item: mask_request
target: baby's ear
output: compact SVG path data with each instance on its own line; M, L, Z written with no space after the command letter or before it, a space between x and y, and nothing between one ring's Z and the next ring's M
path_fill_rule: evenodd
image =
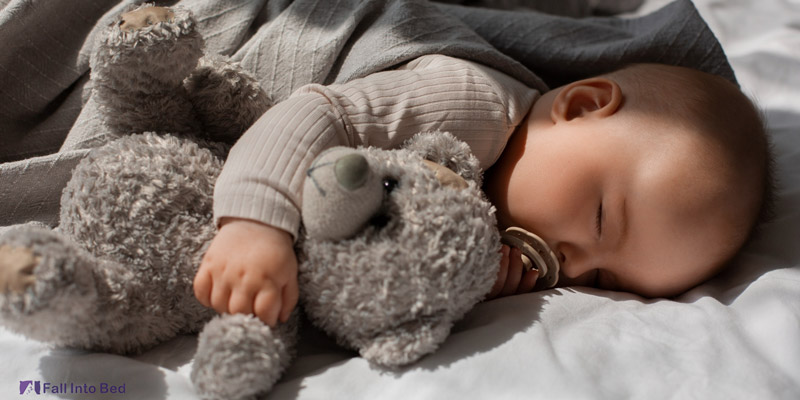
M420 155L423 158L448 168L468 181L474 181L479 188L482 183L482 172L479 161L472 153L468 145L448 132L434 131L420 133L408 140L404 145L405 148Z
M561 89L554 100L551 112L551 120L556 121L569 121L579 118L604 118L612 115L619 110L623 99L621 88L615 81L602 77L596 77L574 82Z

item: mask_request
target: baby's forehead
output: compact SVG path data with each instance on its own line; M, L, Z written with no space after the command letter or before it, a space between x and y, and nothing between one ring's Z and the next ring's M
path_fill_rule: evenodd
M727 179L724 166L716 165L693 158L678 147L669 151L641 166L626 194L629 211L630 232L652 236L649 243L668 254L672 251L684 254L693 254L698 265L713 266L729 258L738 246L747 230L741 214L747 207L746 199L738 194L739 189Z
M677 133L673 135L662 135L662 140L653 141L649 148L641 152L641 156L631 161L631 167L637 169L637 174L644 185L660 190L672 196L675 202L682 200L694 204L725 199L724 195L730 191L734 185L733 172L725 159L714 146L696 135Z
M691 142L671 147L666 147L639 166L634 180L629 188L629 196L642 217L650 221L649 223L661 225L668 236L692 240L731 244L737 242L746 230L741 222L743 213L749 208L748 196L742 194L731 170L717 158L708 154L708 149ZM729 246L720 245L726 252Z

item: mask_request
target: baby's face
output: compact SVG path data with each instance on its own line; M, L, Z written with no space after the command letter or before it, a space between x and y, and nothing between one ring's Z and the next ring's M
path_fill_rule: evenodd
M617 113L617 118L565 118L560 121L551 111L554 96L549 93L536 103L528 118L513 136L499 162L487 174L487 192L497 207L501 227L520 226L542 237L560 259L562 265L559 286L586 286L637 293L649 297L664 297L678 294L709 278L731 251L730 232L737 228L731 222L732 205L721 194L724 190L710 159L700 154L703 147L692 135L682 133L668 122Z

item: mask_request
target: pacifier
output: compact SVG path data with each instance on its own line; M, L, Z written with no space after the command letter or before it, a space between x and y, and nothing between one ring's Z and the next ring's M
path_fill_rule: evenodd
M506 245L516 247L521 251L523 267L526 272L535 269L539 271L539 276L537 280L536 287L551 288L557 284L559 278L560 264L555 254L542 238L519 227L509 227L501 235L501 242Z

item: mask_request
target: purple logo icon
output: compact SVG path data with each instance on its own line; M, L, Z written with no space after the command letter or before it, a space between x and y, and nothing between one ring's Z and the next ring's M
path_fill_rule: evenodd
M35 393L36 394L40 394L41 388L39 381L26 380L24 381L20 381L20 395L27 394Z

